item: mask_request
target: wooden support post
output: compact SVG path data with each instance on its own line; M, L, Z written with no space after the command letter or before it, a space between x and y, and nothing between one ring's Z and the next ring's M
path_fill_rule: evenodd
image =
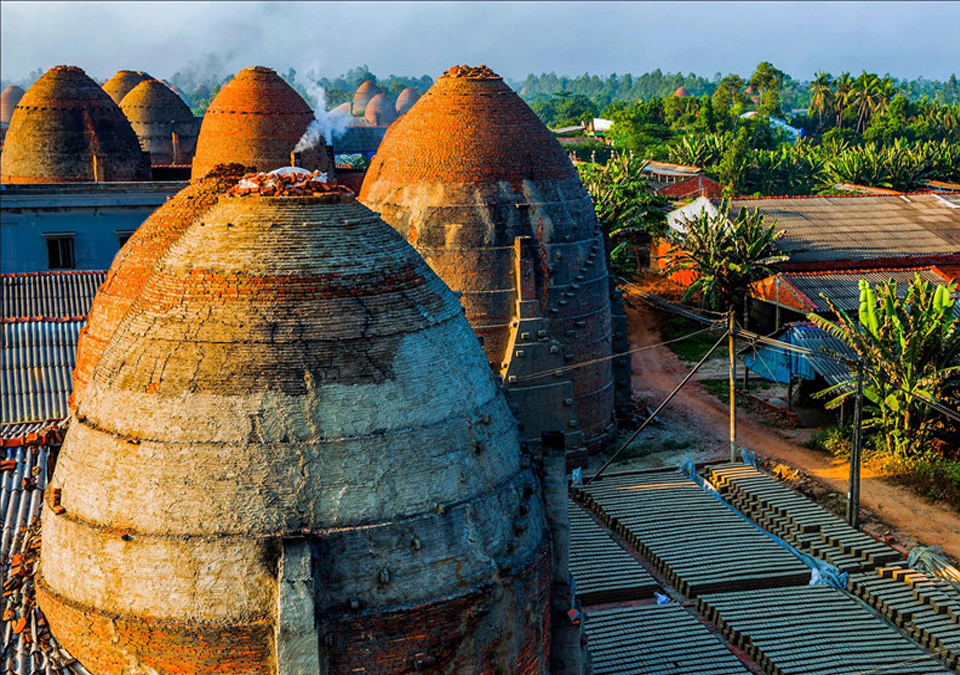
M862 432L862 416L863 382L864 371L862 362L857 363L857 374L856 397L854 403L852 439L848 500L847 521L853 528L859 528L860 476Z
M736 413L735 390L736 375L735 328L734 309L731 303L728 313L728 339L729 361L729 420L730 427L729 431L730 441L730 460L732 463L737 461L736 433Z

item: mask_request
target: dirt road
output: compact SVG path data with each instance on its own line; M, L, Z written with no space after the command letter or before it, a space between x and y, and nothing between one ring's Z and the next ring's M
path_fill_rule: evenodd
M934 504L869 472L864 472L861 481L861 502L894 530L929 545L941 544L945 552L955 558L960 558L960 514L948 507ZM738 419L738 443L756 452L759 457L767 457L799 467L841 493L846 494L849 471L849 464L807 449L786 437L782 432L741 415ZM664 415L664 426L680 423L688 427L684 430L712 448L698 459L718 460L728 455L728 407L703 389L697 382L691 381L670 404L675 408L668 416ZM632 355L634 390L644 392L654 404L662 400L679 382L688 369L668 347L659 347ZM628 308L631 348L653 344L660 340L658 312L634 296L635 309Z

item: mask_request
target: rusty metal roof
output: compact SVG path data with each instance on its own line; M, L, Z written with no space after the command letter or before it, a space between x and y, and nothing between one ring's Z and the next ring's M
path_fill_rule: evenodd
M925 194L902 195L826 196L747 199L731 200L730 205L734 213L743 207L749 210L757 209L771 222L776 220L778 228L786 233L780 241L781 249L790 253L790 262L816 262L954 255L960 254L960 200L956 196Z
M849 312L858 310L860 297L859 282L863 278L873 286L882 282L893 281L897 282L897 293L900 298L906 297L909 285L918 274L922 280L937 285L946 285L946 280L933 269L929 268L912 269L838 272L805 274L799 273L782 273L783 280L808 297L814 305L815 311L830 311L830 307L820 294L831 300L836 308Z
M0 274L0 318L6 321L43 318L50 319L76 319L86 317L98 288L104 282L106 271L66 271L19 274Z

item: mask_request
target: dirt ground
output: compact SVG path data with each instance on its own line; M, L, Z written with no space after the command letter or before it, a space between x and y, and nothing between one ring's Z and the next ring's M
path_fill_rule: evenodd
M681 461L708 462L724 461L729 458L729 408L694 380L684 387L672 402L624 453L612 469L620 471L663 467L676 467ZM960 513L945 505L935 504L868 471L863 471L861 482L864 529L905 551L915 544L939 545L955 560L960 558ZM771 464L783 463L811 477L800 490L826 504L839 507L837 494L846 495L850 465L799 445L815 430L801 424L792 429L775 413L753 406L738 408L738 444L752 450ZM634 397L642 406L656 407L680 381L689 368L667 347L657 347L632 355ZM626 294L633 307L628 307L631 349L660 342L659 325L661 314L628 290ZM705 377L727 376L725 368L711 364ZM584 471L588 475L598 468L604 458L598 457Z

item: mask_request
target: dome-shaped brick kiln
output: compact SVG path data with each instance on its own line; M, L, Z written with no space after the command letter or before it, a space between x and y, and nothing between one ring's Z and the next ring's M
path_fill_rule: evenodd
M103 89L118 106L124 97L134 88L141 83L152 78L150 75L142 71L121 70L116 73L102 85Z
M201 215L185 213L182 234L167 248L106 346L72 420L49 489L53 506L44 509L37 597L55 639L92 672L102 675L137 673L413 672L542 674L547 671L550 554L538 482L520 461L516 426L455 296L401 237L343 188L301 182L295 196L267 196L260 178L244 181Z
M137 181L151 179L149 164L129 123L120 109L101 88L78 67L58 66L49 70L26 91L15 110L6 137L0 168L0 181L7 183L32 183L86 181Z
M159 207L138 228L117 254L103 284L97 292L88 315L88 320L79 335L70 406L72 412L82 396L107 343L144 286L158 260L194 220L215 204L220 195L236 185L245 170L241 165L224 165L217 167L203 178L193 182Z
M362 83L355 92L352 102L352 114L357 115L362 115L365 111L367 104L378 94L382 93L379 87L372 80L367 80Z
M291 154L315 117L304 99L274 71L268 68L254 66L241 71L217 93L203 117L191 172L193 180L201 177L217 164L236 162L264 172L291 164ZM309 157L305 156L302 164L305 168L328 170L327 158L323 147L317 147Z
M24 94L24 90L18 86L14 85L10 85L4 89L0 95L0 123L8 125L12 117L13 111L16 106Z
M499 369L510 361L511 325L517 317L518 284L516 272L519 237L533 240L531 271L538 309L546 322L549 336L562 342L564 360L574 387L579 423L588 447L596 447L614 431L613 415L614 397L611 355L610 287L601 232L592 203L569 159L557 140L522 100L490 69L461 66L450 69L392 126L371 162L359 198L405 237L454 291L461 291L466 314L494 368Z
M138 137L142 148L149 153L152 165L167 165L190 164L196 147L199 123L183 100L164 83L151 79L136 85L121 101L120 106Z
M366 106L364 113L364 117L372 126L383 127L388 127L391 123L397 119L397 115L395 106L386 94L381 93L374 96Z
M395 108L398 116L406 113L416 102L419 98L420 94L415 88L407 87L401 91L397 99Z

